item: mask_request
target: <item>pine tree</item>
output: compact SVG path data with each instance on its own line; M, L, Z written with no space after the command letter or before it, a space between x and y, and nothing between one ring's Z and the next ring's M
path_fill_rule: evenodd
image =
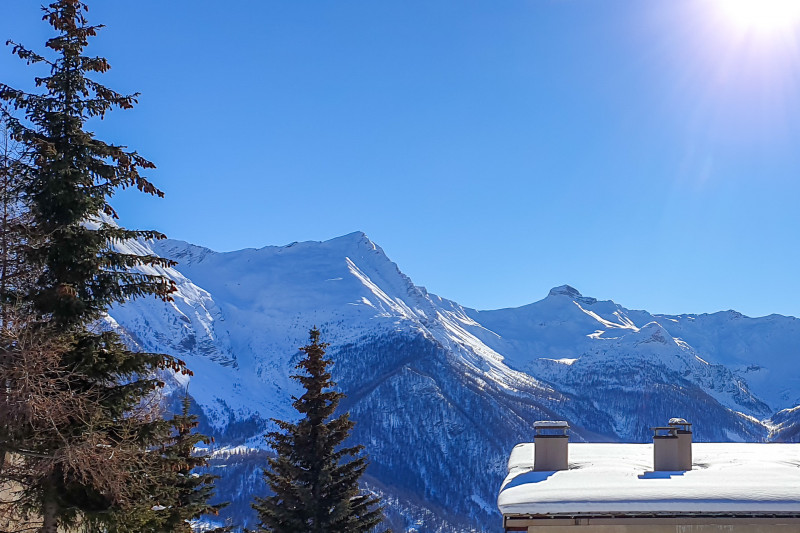
M0 304L0 329L7 329L14 325L12 318L21 314L22 297L36 275L25 262L25 251L28 240L27 226L29 222L29 212L25 204L22 187L29 175L26 153L22 145L14 141L7 126L7 117L12 116L5 106L0 105Z
M84 49L101 26L87 24L87 5L79 0L56 0L43 9L43 18L57 33L45 43L55 57L49 58L11 41L13 53L29 64L48 67L48 74L34 79L40 92L28 93L0 83L0 97L23 116L5 116L12 138L24 148L29 173L21 187L29 213L30 239L23 258L37 276L22 296L32 309L20 338L28 342L3 342L1 362L13 371L24 358L45 350L52 361L31 383L47 384L35 390L38 400L27 405L7 399L7 404L20 407L1 423L11 436L2 444L19 459L19 480L25 489L18 505L43 521L42 532L55 533L58 527L79 523L84 529L97 530L118 511L146 498L147 479L156 474L161 463L152 451L159 446L166 422L142 409L160 382L152 376L160 369L185 370L180 363L160 354L133 353L112 332L96 327L111 305L136 297L152 295L168 300L175 284L154 272L173 263L157 257L129 255L114 250L114 243L137 238L162 239L160 232L126 230L109 221L117 216L109 201L116 191L130 187L160 197L164 194L138 173L142 169L152 169L155 165L134 152L98 139L86 128L88 119L101 118L112 109L130 109L136 102L137 95L122 95L92 79L110 68L105 58L85 55ZM2 369L7 393L15 394L20 373ZM58 398L70 398L71 413L66 407L47 412L42 406L58 407Z
M213 483L219 477L208 473L195 472L208 467L208 456L195 453L195 446L201 443L210 444L211 439L195 431L198 425L197 415L190 414L190 401L188 395L183 398L181 413L174 415L170 422L173 432L173 441L163 449L162 455L164 459L166 480L158 484L167 489L159 504L163 518L163 525L160 531L175 533L192 533L191 521L199 518L204 515L218 515L220 509L228 504L209 504L214 492ZM220 533L229 529L221 528L213 531Z
M181 402L181 412L172 416L168 423L167 431L168 435L158 452L160 469L149 477L146 490L148 497L129 507L112 514L105 523L105 533L127 533L131 531L154 533L193 533L192 521L200 518L204 515L216 515L228 503L214 504L208 503L214 494L214 481L219 477L209 473L197 472L208 467L208 457L194 449L199 443L210 444L212 439L195 431L198 425L197 417L190 413L190 400L187 394ZM229 533L231 528L224 527L206 531L208 533Z
M259 531L282 533L361 533L375 530L383 519L383 511L378 498L361 493L357 482L366 469L367 458L359 455L363 449L361 445L346 447L342 446L354 426L347 413L331 419L344 394L330 389L335 386L327 369L333 362L324 357L327 344L319 342L320 332L315 328L310 331L310 344L301 348L306 356L295 366L306 373L292 376L305 388L305 393L293 401L293 406L303 417L296 423L274 420L280 430L266 434L267 440L278 456L269 460L269 467L264 472L265 478L274 495L257 499L253 506L257 511L261 522Z

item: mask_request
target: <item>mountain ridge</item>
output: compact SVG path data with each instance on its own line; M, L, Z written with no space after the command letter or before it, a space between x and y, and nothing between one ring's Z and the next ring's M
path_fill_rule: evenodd
M368 476L392 503L390 514L396 530L421 531L500 530L493 502L511 447L530 438L534 419L568 419L576 440L647 441L650 427L678 415L694 422L697 440L743 440L796 439L800 415L792 409L800 403L800 379L790 369L800 338L800 320L773 314L763 320L733 315L658 315L585 296L569 284L553 288L544 299L516 308L476 311L420 288L362 231L333 239L221 252L177 240L124 243L134 253L152 253L181 261L180 265L158 271L176 281L175 301L137 300L111 310L109 320L134 346L181 356L196 373L190 381L176 376L170 386L177 392L187 387L209 431L224 445L264 449L263 433L271 428L269 418L292 419L291 398L299 389L289 377L311 325L319 326L334 361L334 378L348 397L342 404L357 422L353 440L365 444L372 463ZM230 467L251 480L246 487L225 478L223 484L238 513L245 513L250 493L264 490L252 470ZM762 330L770 333L768 348L757 348ZM750 349L760 357L756 362L746 358ZM465 483L447 482L456 475Z

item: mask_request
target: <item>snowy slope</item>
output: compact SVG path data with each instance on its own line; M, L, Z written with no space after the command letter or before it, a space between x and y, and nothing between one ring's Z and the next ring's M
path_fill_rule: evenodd
M569 419L575 440L646 441L649 427L677 415L693 420L700 440L761 440L768 437L771 422L760 422L782 406L751 392L745 347L732 351L713 343L720 337L681 317L662 317L585 297L569 286L555 288L544 300L521 308L477 312L418 288L364 233L356 232L336 239L222 253L179 241L124 244L132 253L153 253L179 261L178 267L161 270L179 285L173 303L142 299L111 310L111 319L139 348L179 355L195 373L187 387L219 443L261 447L270 418L292 418L290 399L299 389L289 377L311 326L319 326L335 362L334 377L348 397L343 404L357 422L353 440L366 444L371 462L369 483L393 502L389 508L397 530L413 526L420 531L457 531L469 527L496 531L499 521L493 504L509 451L518 442L529 440L533 419ZM233 478L222 480L238 516L246 512L251 491L262 490L250 462L240 461L228 471L249 480L244 486ZM780 381L789 398L800 396L782 356L760 362L767 371L788 373ZM787 348L800 339L800 331L790 328L770 333L787 337L773 342ZM185 380L173 383L175 389L188 385ZM757 340L757 328L745 338Z
M797 370L800 363L800 322L797 318L773 314L765 317L751 318L734 311L724 311L711 314L667 316L656 317L671 334L684 340L711 362L725 365L746 380L750 389L774 409L784 409L800 404L800 374Z
M506 356L506 362L513 367L554 382L571 379L580 385L579 374L603 368L608 371L619 365L642 364L654 369L661 368L663 378L655 380L665 382L667 375L695 384L727 408L763 419L777 408L794 405L791 401L769 405L762 397L767 391L752 392L750 382L751 375L741 372L741 364L730 369L719 356L720 352L727 353L726 348L708 349L717 333L712 324L708 336L703 337L700 329L693 329L694 336L705 341L697 343L699 350L676 333L682 333L679 322L673 317L656 316L644 311L629 310L611 301L600 301L585 297L570 286L553 288L544 300L519 308L490 311L468 311L469 315L484 328L475 331L487 344ZM775 387L800 393L799 373L789 371L792 351L786 350L783 358L774 355L772 361L762 363L771 365ZM749 342L739 348L742 361L754 361L762 353L757 336L751 335ZM788 332L786 344L800 340L800 330ZM781 317L788 321L797 322L793 317Z

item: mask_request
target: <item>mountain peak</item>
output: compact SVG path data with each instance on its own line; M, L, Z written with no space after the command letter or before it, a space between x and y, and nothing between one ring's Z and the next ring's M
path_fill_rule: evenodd
M323 245L332 246L343 246L347 249L357 249L363 251L374 252L385 257L386 255L382 248L374 242L362 231L354 231L354 232L331 239L322 243Z
M367 245L371 248L376 246L363 231L355 231L350 233L324 241L324 243L333 243L353 245Z
M563 286L556 287L550 290L548 297L552 297L565 296L574 301L584 305L592 305L598 302L596 298L583 296L577 289L569 285L561 285Z
M569 285L563 285L550 289L549 296L565 295L571 298L581 298L582 294L578 290L573 287Z
M669 333L661 324L656 321L651 321L643 326L639 331L639 336L648 339L646 342L657 342L663 344L667 344L673 340L672 336Z
M361 231L353 231L353 232L346 234L334 239L351 240L358 241L365 240L369 240L369 239L365 232Z

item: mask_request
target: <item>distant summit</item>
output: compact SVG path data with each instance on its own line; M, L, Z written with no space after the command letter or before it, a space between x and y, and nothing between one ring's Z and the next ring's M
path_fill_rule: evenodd
M578 290L573 287L569 285L562 285L557 287L552 288L549 292L549 296L554 296L563 295L567 296L571 298L579 298L583 296Z
M581 303L588 305L591 305L597 302L597 298L587 297L583 296L577 289L569 285L561 285L550 290L548 296L553 297L562 296L566 296Z

